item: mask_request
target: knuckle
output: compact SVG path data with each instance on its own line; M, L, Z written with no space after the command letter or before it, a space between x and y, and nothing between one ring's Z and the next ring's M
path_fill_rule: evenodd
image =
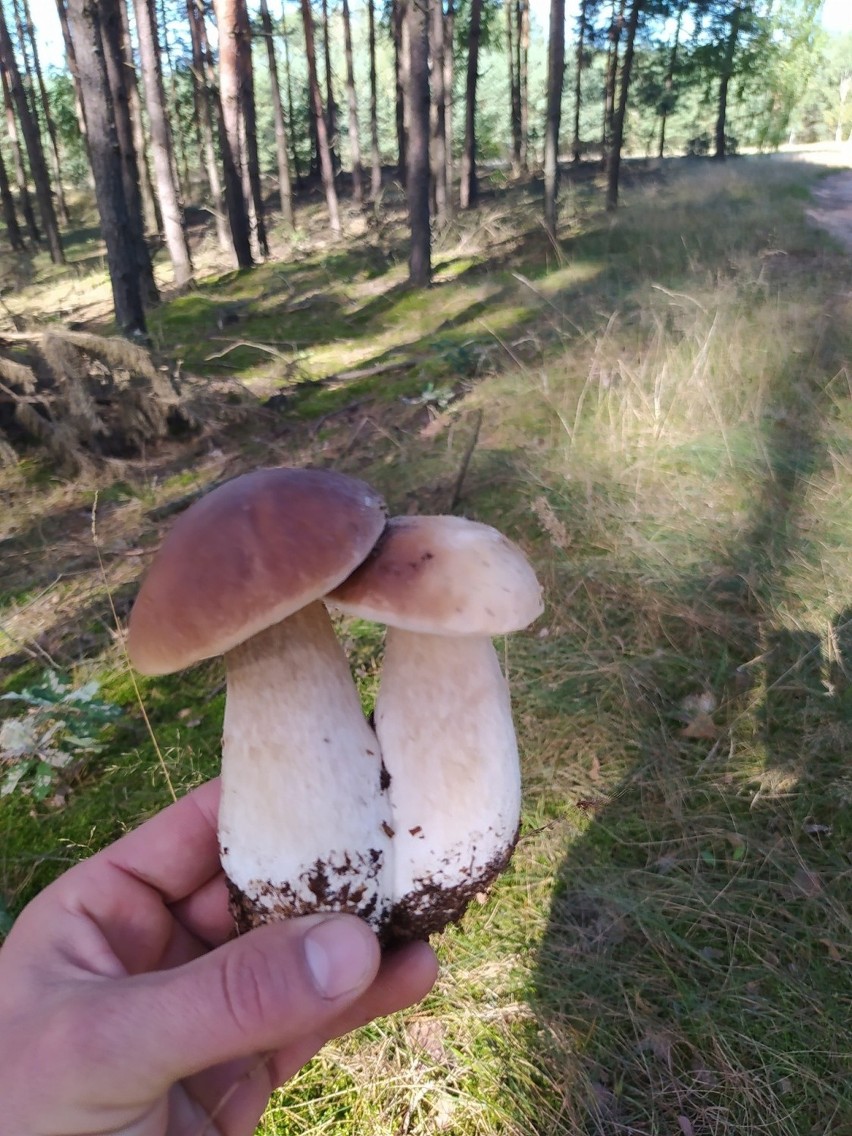
M248 941L238 942L238 947L227 954L221 972L222 996L225 1011L237 1030L248 1038L255 1037L274 1021L277 1012L286 998L286 977L282 968L273 965L269 954Z

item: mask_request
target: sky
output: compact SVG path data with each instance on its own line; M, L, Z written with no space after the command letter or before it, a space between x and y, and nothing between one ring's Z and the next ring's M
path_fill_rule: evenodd
M30 7L39 45L40 60L43 66L64 66L64 47L54 0L30 0ZM822 17L823 26L831 32L852 32L852 0L825 0ZM549 10L549 0L532 0L532 7L539 12L539 21L542 27L547 27L547 14ZM570 15L576 4L568 0L567 7ZM272 0L271 7L276 8L276 0ZM253 0L249 0L250 6L254 6Z

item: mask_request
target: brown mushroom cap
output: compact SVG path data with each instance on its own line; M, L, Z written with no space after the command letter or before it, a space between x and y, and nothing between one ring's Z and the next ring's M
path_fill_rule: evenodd
M327 602L346 613L409 631L429 634L495 636L525 627L542 612L542 590L530 565L521 550L493 527L456 516L413 516L392 518L374 551L354 573L326 597Z
M332 471L271 468L236 477L202 498L181 515L165 539L143 583L130 616L127 648L132 664L144 674L166 674L224 652L323 595L347 577L371 551L386 523L384 502L368 484Z

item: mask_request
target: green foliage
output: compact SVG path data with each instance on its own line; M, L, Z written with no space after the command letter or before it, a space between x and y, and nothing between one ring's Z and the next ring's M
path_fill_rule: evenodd
M27 708L24 715L6 718L0 725L0 768L7 767L0 785L0 797L22 791L40 802L53 792L59 780L72 774L76 765L86 756L99 753L104 749L104 731L122 712L120 707L99 697L100 683L94 679L78 687L51 670L45 672L40 683L0 697L4 701L21 703Z

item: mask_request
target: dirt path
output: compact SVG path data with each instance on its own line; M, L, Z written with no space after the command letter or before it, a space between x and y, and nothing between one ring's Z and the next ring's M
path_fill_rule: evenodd
M825 178L813 192L814 206L807 210L807 215L819 226L824 229L852 252L852 170L832 174Z

